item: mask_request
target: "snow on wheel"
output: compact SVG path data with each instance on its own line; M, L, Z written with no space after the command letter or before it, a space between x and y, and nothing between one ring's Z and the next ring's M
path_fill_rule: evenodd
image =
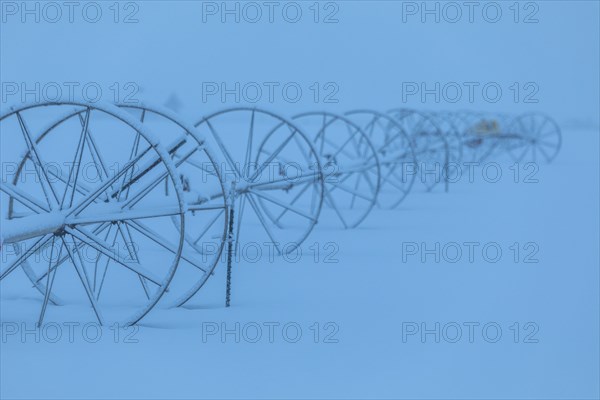
M377 151L378 156L381 167L381 185L378 196L377 205L383 208L395 208L403 201L410 191L414 183L416 175L417 162L411 140L402 127L390 116L376 111L368 110L355 110L346 113L345 116L361 127Z
M292 118L308 134L315 146L320 158L325 181L325 203L339 221L344 228L355 228L364 220L376 204L381 181L381 169L377 152L369 138L360 127L346 117L326 112L310 112L297 115Z
M529 113L516 117L510 124L506 133L514 137L507 147L510 154L516 162L535 162L542 161L548 163L552 162L556 157L561 148L562 140L560 128L554 120L544 114L538 113Z
M186 215L184 246L177 272L169 286L169 292L164 299L170 305L181 306L191 299L204 285L219 263L227 237L228 216L227 207L227 192L221 177L217 159L207 146L205 138L201 137L192 126L188 126L170 111L160 107L144 104L128 105L123 104L118 106L128 111L138 120L148 126L158 135L175 162L187 205L194 208L193 212ZM153 235L149 236L168 251L172 249L168 238ZM179 220L172 216L173 222L178 229ZM166 191L165 196L172 196L176 193ZM143 234L148 235L146 231L135 226Z
M249 247L254 247L280 255L293 253L309 235L318 220L323 200L324 187L321 166L318 155L310 141L295 124L271 112L255 108L238 107L219 111L203 118L194 125L201 135L211 140L212 144L220 150L223 160L218 166L221 175L228 185L232 185L235 229L234 235L238 251L244 251Z
M409 136L413 145L418 163L418 178L425 187L427 191L431 191L437 184L443 183L445 190L448 191L448 183L446 174L450 156L448 143L440 128L433 118L423 113L414 110L406 109L394 109L387 112L389 113Z
M113 106L80 102L59 102L28 105L11 109L0 117L2 159L14 166L14 171L4 175L0 187L2 195L2 213L8 217L2 221L2 265L0 275L3 295L21 294L32 285L23 282L18 271L22 269L40 292L39 301L24 306L41 324L49 312L54 320L67 312L70 320L77 314L93 316L101 325L112 321L135 325L153 308L167 289L179 263L183 246L186 207L175 167L169 156L149 130L125 112ZM167 251L147 236L160 235L170 238L171 251ZM48 307L51 300L66 307ZM145 231L148 235L141 235L136 227ZM178 220L177 227L172 222L173 217ZM165 188L172 194L165 197Z

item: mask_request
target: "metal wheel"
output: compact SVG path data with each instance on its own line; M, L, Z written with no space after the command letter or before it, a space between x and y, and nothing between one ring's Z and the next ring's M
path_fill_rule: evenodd
M448 190L448 182L444 172L446 171L449 161L449 148L447 140L436 122L429 116L414 110L404 109L395 109L388 112L410 137L414 148L416 157L418 161L419 175L419 179L424 185L427 191L431 191L436 186L442 182L446 191Z
M219 165L222 177L233 187L235 234L238 249L252 242L260 247L269 246L279 255L294 252L308 236L318 220L323 200L323 176L319 158L310 141L296 125L271 112L254 108L241 107L223 110L205 117L195 125L200 134L210 139L221 152L224 161Z
M360 127L345 117L325 112L311 112L297 115L292 118L311 138L317 149L323 168L325 179L325 203L333 212L344 228L355 228L364 220L376 204L381 182L381 169L377 152L369 138Z
M547 163L553 162L561 148L562 140L560 128L554 120L544 114L536 113L530 113L519 116L513 120L508 129L508 133L514 137L508 146L508 150L514 160L520 162L525 160L531 162L537 162L541 160Z
M188 207L196 207L195 212L187 215L184 234L185 243L178 270L169 286L169 292L165 297L165 302L180 307L193 297L207 281L220 261L227 236L228 219L226 189L223 183L217 160L205 143L205 139L200 136L193 127L187 125L171 112L159 107L139 104L118 106L132 113L134 117L159 135L167 150L174 160ZM139 227L134 227L170 252L174 248L169 239L162 236L150 235ZM179 220L173 217L172 221L178 229ZM166 191L165 196L172 196L175 194Z
M428 113L433 119L444 135L448 144L449 156L449 162L459 164L462 160L462 156L463 148L461 134L451 114L452 113L436 113Z
M391 116L373 110L353 110L344 115L361 127L377 151L381 169L381 183L377 203L381 208L395 208L403 201L410 191L414 183L416 177L417 161L412 143L409 137L403 129Z
M0 283L6 286L20 266L42 295L37 322L42 324L50 300L75 307L90 306L98 322L118 321L127 324L135 324L154 307L167 289L179 262L184 242L184 215L186 207L175 167L168 154L149 131L126 113L113 106L75 102L62 102L30 105L11 110L0 117L3 160L13 160L14 172L3 177L1 184L3 210L9 218L2 223L3 256ZM150 232L159 232L171 238L173 249L169 252L136 232L134 226L142 226ZM1 293L10 293L14 288L5 286ZM178 229L171 222L172 218L178 218ZM164 196L164 187L174 195Z

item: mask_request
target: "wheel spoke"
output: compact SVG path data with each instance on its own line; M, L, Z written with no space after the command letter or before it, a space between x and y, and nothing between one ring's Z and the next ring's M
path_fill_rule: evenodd
M110 262L110 258L106 256L106 262L105 260L102 276L97 291L95 287L94 286L94 291L97 301L99 301L102 290L108 271L109 264ZM115 231L114 234L111 246L111 248L114 248L118 235L117 231ZM102 254L99 254L97 261L99 261L101 257Z
M253 142L254 127L255 117L255 110L252 110L251 117L250 125L247 143L246 154L244 161L244 163L243 170L244 170L250 166L251 155Z
M141 136L138 131L131 148L129 160L131 161L138 154L139 150L139 145ZM117 200L121 200L122 191L126 184L126 180L132 180L134 172L133 167L130 172L129 172L123 176L123 180L121 186L118 191L116 196ZM129 195L130 190L130 186L127 186L125 195L125 199L127 199Z
M251 206L255 212L259 220L273 244L279 255L282 253L270 229L262 212L252 196L254 196L250 193L247 193L248 200Z
M142 276L159 287L163 287L160 279L151 272L136 262L128 262L120 257L109 246L105 241L93 234L83 229L79 228L72 229L68 227L64 229L73 236L111 259L117 263L137 274Z
M65 201L67 198L73 173L75 173L73 181L73 187L69 200L68 207L72 206L73 201L76 190L80 167L86 141L89 122L91 111L89 107L86 109L86 113L82 129L72 164L72 168L70 169L68 178L64 193L60 203L60 209L62 210L65 205Z
M234 161L226 147L224 145L219 135L209 120L206 120L206 123L214 138L217 143L218 147L220 148L224 155L227 161L233 169L235 174L238 179L242 177L242 175L237 165Z
M71 207L67 215L78 214L95 201L95 199L111 187L113 183L120 179L120 177L127 173L129 169L133 168L140 159L152 149L152 147L148 147L134 159L126 163L122 169L118 171L110 178L93 189L89 195L79 203ZM113 194L111 197L116 197L122 188L120 188L118 192ZM134 180L130 180L128 184L132 184ZM156 163L160 162L158 157Z
M293 137L296 133L295 129L266 160L261 165L253 174L247 181L252 182L255 178L261 174L271 161L273 161L289 142Z
M309 220L313 222L317 222L315 218L305 213L301 210L294 207L286 204L271 196L266 194L259 191L250 190L249 192L270 202L288 210Z
M103 322L103 318L94 296L88 284L87 280L84 276L84 265L79 264L79 259L74 255L70 249L65 237L61 237L63 243L65 247L74 266L78 276L83 286L89 301L97 318L100 325L104 325ZM73 239L72 244L74 248L77 248L77 245Z
M131 259L137 261L135 262L140 263L140 260L135 247L133 238L130 230L128 225L124 223L117 223L117 226L125 245ZM150 297L148 285L144 278L138 274L138 277L147 299L151 298ZM121 228L124 224L125 229Z
M537 147L542 154L546 160L546 161L550 161L551 159L551 158L546 152L543 148L542 146L537 146Z
M198 237L193 243L195 245L199 244L198 243L219 218L224 213L225 209L226 208L222 208L210 222L206 224L206 225L202 230Z
M53 235L52 242L51 253L50 258L48 264L48 278L46 282L45 289L44 298L43 302L42 307L38 321L38 327L42 326L43 321L48 303L50 299L53 286L57 270L56 268L52 274L51 269L54 252L55 238ZM61 259L63 245L61 241L57 260Z
M168 180L168 172L169 171L165 170L157 177L138 190L131 198L128 194L128 200L122 205L121 209L129 208L133 207L146 196L162 182ZM186 161L199 149L195 148L186 153L177 160L174 166L178 167ZM140 178L134 178L137 180Z
M352 194L351 208L353 209L356 197L361 198L369 202L373 202L376 200L376 196L370 198L358 191L358 187L362 178L365 178L366 181L368 181L366 173L362 172L363 173L358 174L354 189L342 184L338 185L339 189L348 193ZM373 190L372 186L370 190Z
M63 258L58 260L56 264L52 266L51 271L52 272L53 271L69 259L68 253L67 255L63 256ZM111 223L107 223L100 225L97 227L92 231L93 233L98 234L102 232L106 227L110 227ZM47 275L46 271L40 277L36 278L36 282L35 283L36 285L40 283ZM83 243L78 246L83 247Z
M87 137L88 147L92 156L99 178L102 182L103 176L108 179L108 170L105 162L102 155L98 149L98 145L93 137L92 132L88 129ZM81 114L77 114L79 115L80 122L83 126L85 122ZM100 168L97 167L100 166Z
M0 281L2 280L18 267L21 263L25 261L32 255L37 251L47 244L54 235L48 234L42 237L33 245L7 267L0 274Z
M9 196L13 198L26 207L38 214L43 213L49 213L50 209L42 204L22 190L16 186L10 183L6 182L0 182L0 191L4 192Z
M296 195L289 204L294 205L299 198L305 193L307 189L313 185L311 182L307 182L304 186ZM288 210L286 207L279 215L275 220L275 222L279 222L279 221Z
M132 220L126 223L137 231L165 249L174 254L177 254L178 250L178 247L167 239L146 226L140 222ZM194 259L194 257L187 252L182 250L181 254L181 258L196 268L206 273L207 271L202 263Z
M53 208L53 205L58 205L58 197L46 173L44 165L46 165L42 160L40 156L36 141L32 138L24 120L19 112L15 113L17 118L28 149L29 154L33 155L32 161L39 179L40 179L40 183L48 204L48 207ZM48 189L52 194L53 198L51 199L48 193ZM48 188L45 188L47 184Z
M315 144L319 137L321 138L321 142L319 152L319 154L323 154L324 150L325 138L325 131L327 126L328 126L327 120L327 116L324 112L323 117L322 126L320 130L317 133L314 140Z

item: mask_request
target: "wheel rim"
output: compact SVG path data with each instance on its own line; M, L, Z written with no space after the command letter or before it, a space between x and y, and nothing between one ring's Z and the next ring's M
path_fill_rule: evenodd
M370 110L354 110L344 114L358 125L368 136L377 151L381 167L381 184L377 204L383 208L395 208L404 200L410 191L416 178L417 161L410 138L399 124L388 115Z
M508 150L515 161L520 162L525 161L535 162L542 161L548 163L552 162L559 153L562 143L562 138L560 129L555 121L545 115L538 113L531 113L517 117L512 123L509 128L509 132L513 135L517 137Z
M325 203L344 228L354 228L360 225L368 215L376 204L381 182L381 171L378 154L366 133L357 125L348 118L333 113L321 112L310 112L294 116L292 120L300 125L311 138L317 149L323 168L325 180Z
M444 174L449 161L449 149L447 141L442 132L434 120L430 117L417 111L405 109L395 109L388 112L396 121L408 134L413 144L418 164L420 180L428 192L433 190L438 184L443 183L446 191L448 190L448 183L447 178ZM434 174L422 173L427 171L434 171Z
M21 136L21 143L9 145L27 149L18 163L20 167L12 182L21 182L17 185L2 181L2 193L9 203L9 219L4 223L17 228L17 235L8 240L21 249L3 259L2 284L23 262L27 260L26 274L40 282L44 294L37 321L42 323L47 313L51 295L58 293L65 303L90 306L96 319L101 323L116 321L126 324L135 324L154 307L163 295L177 268L183 244L184 208L182 192L176 180L175 168L152 134L147 129L116 107L75 102L62 102L30 105L15 109L0 117L4 143L9 144L5 135L14 134ZM156 247L133 232L134 223L155 231L173 216L179 218L181 230L172 232L176 238L171 255L156 254ZM167 201L156 192L156 185L164 181L175 194ZM34 234L28 225L41 227L51 219L56 222ZM21 179L29 163L36 179ZM70 162L73 167L66 170L50 167ZM49 257L31 257L49 249ZM64 114L66 108L70 111L56 122L56 112Z
M177 272L169 286L169 293L164 297L167 304L174 306L182 306L198 292L212 275L222 256L227 234L228 218L226 192L216 158L206 144L206 140L198 134L194 128L185 124L175 115L169 111L156 106L123 104L118 106L132 113L135 118L161 135L161 139L171 153L178 171L188 206L203 205L204 207L186 217L184 240L186 240ZM173 222L178 229L178 219L173 217Z
M245 238L257 239L256 234L266 239L277 255L288 254L295 251L309 235L319 218L323 200L323 179L321 166L317 154L310 141L297 126L274 113L260 109L240 107L219 111L204 118L194 125L203 136L211 138L224 157L220 169L227 168L225 180L234 184L235 235L238 252L248 246L258 245L261 249L266 243Z

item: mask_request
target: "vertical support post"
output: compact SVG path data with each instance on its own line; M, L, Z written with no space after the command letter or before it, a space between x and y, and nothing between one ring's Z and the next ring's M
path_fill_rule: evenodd
M232 260L234 252L235 237L234 236L234 215L235 193L235 181L232 180L230 190L228 195L229 222L227 240L228 244L227 255L227 265L226 288L226 298L225 305L227 308L230 307L231 294L231 282L232 264Z

